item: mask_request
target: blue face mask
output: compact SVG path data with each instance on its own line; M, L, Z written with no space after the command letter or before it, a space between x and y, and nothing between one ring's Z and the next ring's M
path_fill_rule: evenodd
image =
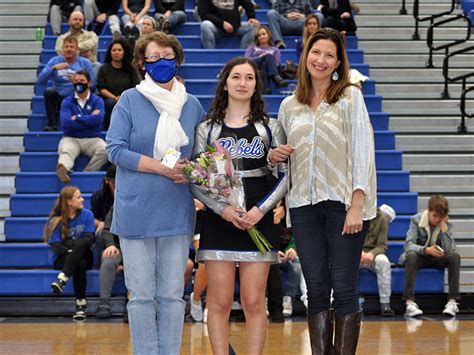
M76 92L80 94L85 92L88 88L88 85L86 84L81 83L78 83L74 84L74 89Z
M157 61L152 63L146 62L144 64L146 73L150 75L153 80L159 83L166 83L170 81L175 75L177 70L177 66L176 59L168 59L162 58Z

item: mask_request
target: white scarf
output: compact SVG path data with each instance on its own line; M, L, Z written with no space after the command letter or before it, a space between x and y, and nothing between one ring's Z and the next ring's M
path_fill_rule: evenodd
M161 160L165 156L167 149L172 148L179 151L181 147L189 144L189 139L182 127L179 121L181 114L182 108L187 100L187 94L184 85L174 79L171 91L162 88L153 81L149 74L145 74L145 78L141 83L136 86L136 89L151 102L160 115L155 135L153 158Z

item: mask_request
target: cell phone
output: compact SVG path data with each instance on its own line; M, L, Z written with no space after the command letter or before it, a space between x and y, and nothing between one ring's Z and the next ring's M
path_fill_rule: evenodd
M444 251L439 245L435 245L436 249L441 252L444 253Z

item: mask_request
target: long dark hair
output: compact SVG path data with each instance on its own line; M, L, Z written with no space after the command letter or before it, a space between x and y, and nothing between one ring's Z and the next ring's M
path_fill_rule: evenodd
M262 84L259 71L253 60L243 57L237 57L228 61L222 70L219 76L219 81L216 88L215 96L208 111L207 117L211 122L221 124L223 123L228 105L228 93L225 87L228 78L233 68L238 65L249 64L252 68L255 74L256 85L255 90L251 98L250 107L250 113L248 119L248 123L253 123L257 122L268 123L268 115L265 109L265 104L261 96L262 88Z
M132 50L129 44L125 39L121 38L120 39L116 39L112 41L108 48L105 56L104 63L111 63L112 59L111 53L112 49L112 48L115 44L119 44L123 47L124 55L122 61L122 68L128 70L132 69L132 65L133 55Z

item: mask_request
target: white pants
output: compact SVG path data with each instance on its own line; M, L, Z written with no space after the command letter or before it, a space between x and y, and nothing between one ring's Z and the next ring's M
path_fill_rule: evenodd
M366 268L376 273L377 277L378 288L380 303L390 303L391 289L391 265L389 260L385 254L378 254L370 265L365 264L361 264L361 268Z
M82 153L92 158L91 159L83 171L97 171L101 169L104 164L106 164L108 159L106 149L106 142L101 138L83 138L63 137L60 141L58 149L59 156L58 163L63 165L68 171L71 171L74 165L75 159Z

